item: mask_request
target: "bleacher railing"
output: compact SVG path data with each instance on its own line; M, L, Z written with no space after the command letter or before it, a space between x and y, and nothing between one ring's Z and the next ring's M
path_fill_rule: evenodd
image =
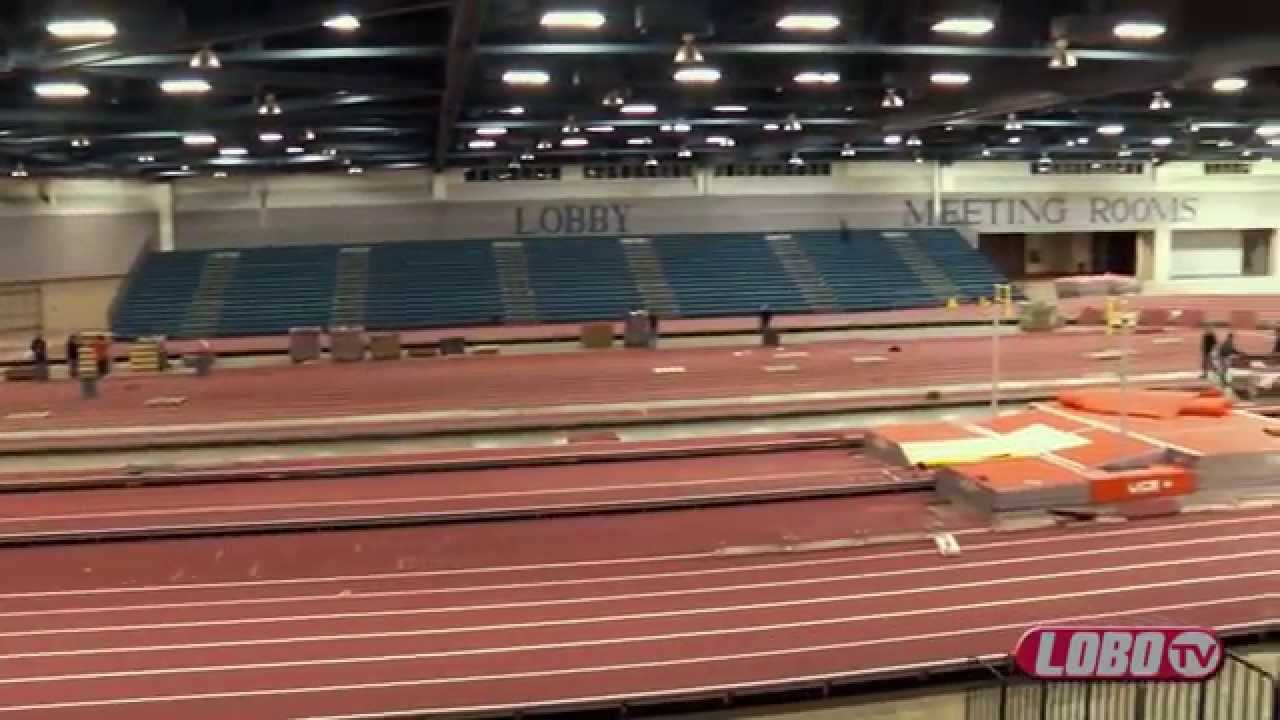
M1280 720L1280 709L1275 676L1251 662L1229 653L1221 672L1213 678L1199 683L1050 682L1014 677L966 691L966 720Z

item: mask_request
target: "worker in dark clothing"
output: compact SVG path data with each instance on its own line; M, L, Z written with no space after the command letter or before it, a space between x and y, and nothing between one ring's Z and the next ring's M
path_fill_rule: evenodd
M66 359L69 376L73 378L77 377L79 369L79 363L80 345L78 336L73 333L68 338L66 345Z
M1208 378L1210 372L1214 366L1214 352L1218 343L1216 335L1212 328L1206 327L1202 336L1202 379Z
M762 305L758 313L759 323L759 330L762 334L771 329L771 325L773 317L773 312L768 304Z
M1218 357L1220 381L1225 385L1228 380L1228 373L1233 357L1239 353L1236 347L1233 333L1228 333L1226 337L1218 347L1217 351Z
M37 377L42 380L48 380L48 350L46 341L38 334L32 341L30 345L30 350Z
M108 374L110 370L109 357L109 345L105 337L100 336L92 342L92 350L96 361L99 378L105 378Z
M654 310L650 309L648 312L651 334L650 339L650 348L656 348L660 337L660 318L658 313Z
M1280 354L1280 326L1277 326L1275 330L1275 337L1272 352L1274 354Z

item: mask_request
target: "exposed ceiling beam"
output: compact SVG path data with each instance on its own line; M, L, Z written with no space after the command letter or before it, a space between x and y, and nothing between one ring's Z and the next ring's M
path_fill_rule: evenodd
M424 88L421 82L382 75L336 73L316 70L311 72L274 70L255 68L231 67L219 71L210 79L218 92L236 91L252 94L265 87L278 91L299 89L328 91L343 89L353 92L386 93L422 93L439 92ZM102 76L161 80L171 75L172 69L151 66L137 67L116 67L94 66L86 68L86 72Z
M454 7L449 39L446 73L446 85L439 116L435 146L435 162L437 169L444 168L454 124L461 110L469 68L475 56L476 42L484 14L486 0L458 0Z
M1003 58L1048 59L1051 54L1050 49L944 45L857 43L708 43L698 45L705 55L901 55ZM626 55L674 54L679 46L673 43L526 43L528 44L480 45L476 53L483 55ZM1099 49L1081 49L1073 52L1082 60L1173 62L1187 59L1180 55L1142 51Z
M181 47L249 42L277 35L313 29L322 25L335 11L334 3L329 0L291 0L275 12L264 16L227 16L237 18L216 26L196 29L176 43L168 39L150 43L143 41L131 44L101 43L73 48L36 57L36 67L43 71L62 71L139 54L169 51ZM447 8L453 4L452 0L435 0L411 2L392 0L365 0L352 10L367 19L386 17Z
M445 56L448 48L438 45L409 46L327 47L284 49L239 50L220 52L219 56L224 64L280 62L431 58ZM149 65L173 66L187 63L191 54L152 53L105 59L91 63L90 67L127 67Z

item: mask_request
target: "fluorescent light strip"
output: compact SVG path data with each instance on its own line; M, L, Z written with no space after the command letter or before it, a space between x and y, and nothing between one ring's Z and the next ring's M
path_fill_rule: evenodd
M932 74L930 79L933 84L948 86L958 86L967 85L970 81L970 76L967 72L953 71L939 71Z
M114 23L106 19L92 18L84 18L82 19L67 19L50 21L46 26L47 31L52 35L61 39L100 40L116 37L117 29Z
M586 147L589 143L588 139L584 137L569 137L561 140L560 144L563 147Z
M644 115L655 114L658 109L656 105L647 103L635 103L622 106L618 112L628 115Z
M598 29L606 23L606 17L599 11L573 11L563 10L561 11L548 11L542 15L540 23L543 27L557 29Z
M183 136L183 144L190 146L209 146L217 143L217 136L207 133L191 133Z
M474 150L487 150L496 148L497 142L491 139L476 139L468 142L468 148Z
M775 23L778 29L792 31L823 32L833 30L841 25L840 18L834 15L825 13L793 13L782 17Z
M932 30L937 33L973 36L982 36L992 31L996 25L990 18L980 17L951 17L942 19L932 26Z
M717 82L721 77L721 73L719 69L709 66L700 65L698 66L688 66L677 69L673 75L673 79L678 82L684 84L711 84Z
M480 136L487 137L496 137L506 135L508 131L506 127L500 126L484 126L476 129L475 133Z
M53 81L37 83L33 88L38 97L50 99L78 99L86 97L90 94L89 88L82 83L71 81Z
M164 93L172 95L193 95L207 93L212 89L212 85L208 81L201 78L175 78L163 80L158 84Z
M745 113L750 109L745 105L723 104L725 105L717 105L712 108L713 112L726 113Z
M840 80L840 74L836 72L822 71L805 71L799 73L794 76L794 82L802 84L837 84Z
M335 16L324 21L323 25L330 29L346 32L351 32L357 30L361 27L361 22L357 17L348 13Z
M1113 33L1117 38L1135 40L1150 40L1163 36L1167 29L1164 24L1152 21L1127 21L1116 24L1113 29Z
M550 82L550 75L546 71L538 70L509 70L503 73L502 79L504 83L513 85L534 86L544 85Z

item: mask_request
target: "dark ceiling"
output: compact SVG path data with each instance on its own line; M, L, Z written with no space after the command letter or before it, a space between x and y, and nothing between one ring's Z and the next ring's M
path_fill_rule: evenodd
M806 159L859 158L997 159L1078 158L1262 158L1277 150L1257 130L1265 121L1280 121L1280 3L1194 0L851 0L795 4L763 0L107 0L8 0L0 9L7 74L0 83L0 163L37 175L139 175L455 165L504 165L521 156L542 163L675 158L682 149L696 158L780 159L797 152ZM686 32L721 78L706 87L676 83L674 58ZM109 41L58 40L45 27L50 20L94 17L112 20L118 33ZM545 11L599 10L606 22L598 29L545 29L540 23ZM841 20L834 30L803 32L778 29L777 19L792 12L831 13ZM979 15L995 20L995 30L977 38L934 31L939 18ZM1114 36L1117 21L1156 20L1168 28L1158 39L1126 40ZM53 100L36 96L38 82L76 80L90 89L88 98ZM166 95L161 80L207 79L213 90L196 96ZM502 82L507 70L544 70L550 82L523 88ZM629 115L601 103L608 94L657 108L652 115ZM1063 39L1079 63L1074 69L1050 69L1053 40ZM838 72L839 82L820 86L798 84L794 76L804 71ZM188 62L204 46L216 52L221 69L194 71ZM939 70L969 73L969 84L951 88L930 81ZM1227 75L1245 78L1249 86L1237 93L1215 92L1212 82ZM356 30L330 29L323 22L344 12L361 20ZM217 136L217 145L189 146L182 138L201 132ZM903 107L881 107L887 90L899 93ZM707 143L712 135L734 139L732 148ZM586 137L585 147L565 147L565 137ZM1151 109L1157 90L1173 107ZM1099 126L1123 125L1119 135L1099 134ZM727 104L746 106L744 113L715 111ZM280 141L263 141L261 133L280 133ZM886 145L886 135L901 135L901 144ZM259 114L275 100L280 113Z

